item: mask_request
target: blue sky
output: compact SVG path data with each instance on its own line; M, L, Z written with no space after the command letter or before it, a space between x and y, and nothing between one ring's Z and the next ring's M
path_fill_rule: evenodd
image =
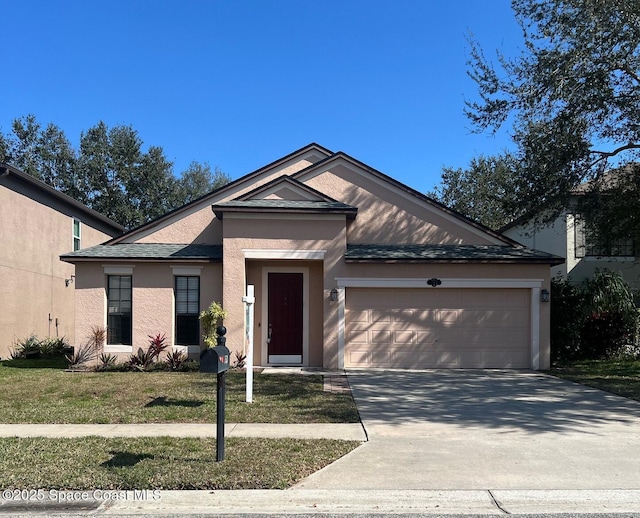
M475 99L477 87L466 74L468 49L466 34L471 31L490 57L496 48L515 56L522 41L508 0L206 0L3 1L1 59L3 71L0 87L0 129L7 133L14 118L33 113L41 124L54 122L76 146L80 133L102 120L109 126L131 125L147 145L161 145L178 174L193 160L217 165L235 179L312 142L350 155L424 193L438 183L443 166L465 167L473 156L496 153L509 146L508 133L474 135L463 113L464 99Z

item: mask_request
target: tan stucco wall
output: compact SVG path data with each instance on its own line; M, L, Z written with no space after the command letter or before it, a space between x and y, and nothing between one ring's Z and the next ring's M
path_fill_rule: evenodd
M139 239L131 240L131 242L148 243L183 243L214 244L222 242L222 226L215 216L209 203L207 206L195 212L178 217L168 225L161 228L154 232Z
M241 300L245 292L246 274L244 250L320 251L324 251L324 277L321 295L313 294L317 301L322 297L322 308L311 315L310 328L315 329L319 325L317 320L323 320L324 366L337 367L337 308L335 304L328 304L328 293L334 285L333 279L337 276L337 270L346 246L345 218L297 219L248 219L225 217L224 224L223 293L223 304L229 315L226 323L228 331L228 344L242 344L244 340L244 307ZM313 284L315 292L318 288L317 279Z
M410 243L467 244L480 244L501 243L496 239L491 237L450 216L437 208L428 206L403 192L391 188L389 184L374 180L372 176L362 174L343 165L337 164L321 174L314 173L304 182L310 186L341 202L357 207L358 211L356 219L348 225L348 243L406 244Z
M221 282L221 265L217 263L194 264L190 263L152 263L120 262L118 266L133 267L132 279L133 285L132 300L133 304L132 319L133 332L132 341L132 352L136 352L139 347L147 348L149 340L148 335L165 334L169 344L174 344L175 329L174 316L174 271L171 267L192 268L200 269L200 310L206 309L212 301L222 301ZM76 286L76 309L79 316L75 332L80 342L89 335L92 325L106 327L106 282L105 265L101 263L79 263L77 267L78 282ZM120 356L128 356L127 352Z
M201 203L195 204L184 211L179 211L157 228L152 227L145 231L134 234L123 242L158 243L199 243L218 244L222 243L222 225L216 219L211 208L212 200L206 200ZM269 170L257 176L252 183L239 185L226 191L220 196L215 198L216 202L228 201L255 189L284 174L291 175L307 167L312 164L311 160L318 161L325 157L313 154L305 158L296 159Z
M73 265L60 261L59 256L73 249L73 215L81 221L81 247L85 248L105 241L112 236L91 227L82 214L74 214L72 206L66 214L4 186L0 186L0 220L2 224L0 248L0 357L7 358L14 342L34 334L41 338L63 336L73 342L75 338L74 305L74 284L65 287L65 279L70 279L75 270Z

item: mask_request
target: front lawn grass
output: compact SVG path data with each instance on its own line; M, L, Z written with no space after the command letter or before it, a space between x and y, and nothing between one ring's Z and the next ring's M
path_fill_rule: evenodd
M555 366L551 369L550 374L588 386L640 401L640 360L587 360L568 363L560 366Z
M0 362L0 423L139 423L216 422L216 375L193 372L66 372L58 368L21 368L22 363L13 361ZM322 376L279 374L254 374L254 403L245 403L245 373L230 370L227 376L226 422L281 423L313 423L358 422L358 414L351 395L324 392ZM30 366L36 365L38 360L28 360Z
M27 438L0 439L0 489L35 489L114 490L153 489L176 490L199 489L285 489L354 449L360 443L351 441L321 440L227 438L224 462L216 462L216 441L211 439L158 437L150 438L113 438L88 437L77 439Z

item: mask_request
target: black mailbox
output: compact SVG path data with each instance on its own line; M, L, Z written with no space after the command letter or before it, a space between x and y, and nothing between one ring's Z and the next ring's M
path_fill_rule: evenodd
M224 345L202 350L200 356L200 372L213 373L221 373L227 371L230 367L230 350Z

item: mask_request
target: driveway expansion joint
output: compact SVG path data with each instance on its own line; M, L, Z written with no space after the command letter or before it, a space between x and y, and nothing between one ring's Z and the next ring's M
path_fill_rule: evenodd
M502 512L505 514L510 515L511 513L506 509L503 506L497 499L494 495L490 489L487 490L487 491L492 500L494 505Z

